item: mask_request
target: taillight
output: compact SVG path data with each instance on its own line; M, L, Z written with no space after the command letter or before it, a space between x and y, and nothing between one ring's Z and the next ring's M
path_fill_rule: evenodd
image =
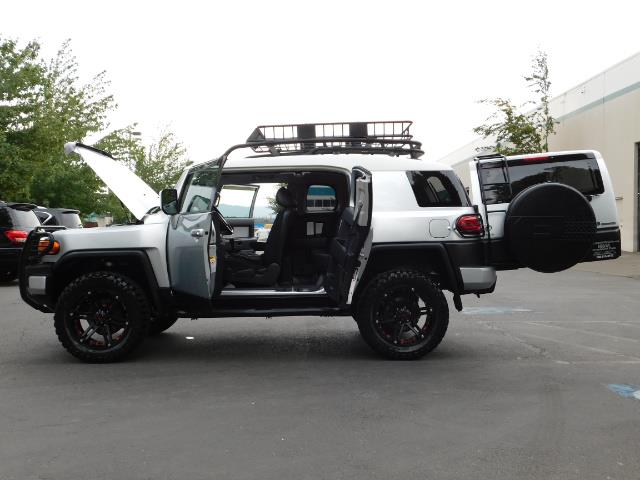
M526 157L521 159L522 161L527 163L548 161L551 158L548 156L535 156L531 157Z
M13 245L20 245L24 244L27 238L28 234L27 232L18 230L8 230L3 233Z
M483 235L484 231L482 219L481 215L475 214L470 214L468 215L464 215L458 218L456 222L456 229L461 236L468 237L478 237Z

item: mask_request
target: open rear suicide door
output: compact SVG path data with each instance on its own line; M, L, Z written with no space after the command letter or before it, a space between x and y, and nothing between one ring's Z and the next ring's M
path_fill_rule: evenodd
M580 262L616 258L620 255L620 233L612 184L602 156L595 151L573 151L504 157L499 155L480 156L470 162L471 176L471 194L474 204L478 206L484 222L488 226L486 236L492 263L507 268L528 267L538 271L549 272L564 270Z

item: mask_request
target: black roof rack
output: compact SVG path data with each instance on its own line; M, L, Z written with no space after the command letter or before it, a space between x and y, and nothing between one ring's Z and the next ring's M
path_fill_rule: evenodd
M414 140L410 132L412 121L377 121L373 122L352 122L264 125L256 127L245 143L231 147L223 156L224 160L232 151L242 148L250 148L261 156L274 156L290 154L364 153L369 154L382 153L394 156L407 155L411 158L416 159L423 155L420 142Z

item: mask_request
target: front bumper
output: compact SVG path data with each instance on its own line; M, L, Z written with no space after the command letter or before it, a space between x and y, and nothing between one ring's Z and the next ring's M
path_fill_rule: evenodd
M21 265L19 276L19 285L21 297L27 304L40 311L49 313L53 312L55 307L51 290L52 284L52 263L41 263L32 265Z
M20 256L18 275L20 293L23 300L32 307L43 312L50 313L54 311L53 293L52 290L53 284L52 280L53 276L53 263L47 262L42 262L42 256L38 250L39 240L49 233L41 229L35 229L28 236Z

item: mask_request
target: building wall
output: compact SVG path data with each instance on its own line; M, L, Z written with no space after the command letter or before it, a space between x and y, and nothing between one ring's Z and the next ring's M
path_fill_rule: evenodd
M638 212L639 193L638 182L638 145L640 141L640 52L553 99L550 103L552 116L557 119L556 134L549 139L550 151L593 149L602 153L613 181L619 218L621 223L622 249L626 251L640 251ZM453 166L465 185L469 186L469 174L468 161L483 147L494 144L492 139L477 139L439 160Z
M638 202L637 145L640 141L640 87L629 92L572 115L561 117L554 136L550 140L550 150L596 149L602 153L612 178L619 218L621 223L622 249L626 251L638 251Z

